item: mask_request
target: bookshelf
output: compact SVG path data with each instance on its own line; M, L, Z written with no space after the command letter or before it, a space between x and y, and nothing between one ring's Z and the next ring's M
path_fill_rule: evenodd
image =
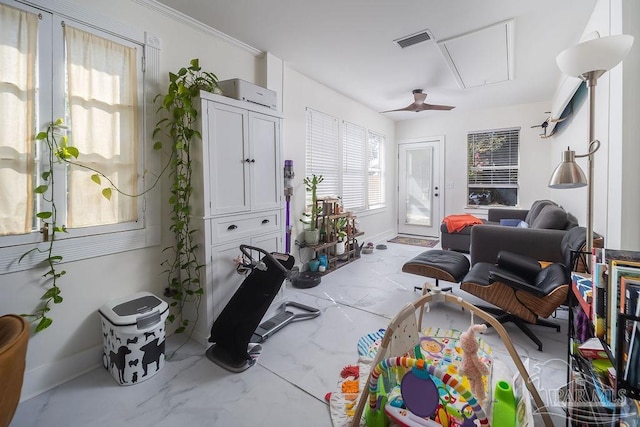
M640 298L640 252L595 249L591 269L594 274L573 273L570 297L568 348L568 367L566 399L567 425L580 426L601 425L605 426L624 425L640 426L640 415L638 400L640 393L638 389L640 381L640 319L637 299L633 301L625 299L627 285ZM586 346L601 347L597 358L588 357ZM621 283L626 291L621 293ZM624 281L629 277L634 280Z

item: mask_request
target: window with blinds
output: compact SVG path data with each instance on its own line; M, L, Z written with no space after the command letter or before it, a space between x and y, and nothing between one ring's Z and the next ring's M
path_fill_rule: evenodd
M383 156L386 137L369 130L368 137L367 157L368 161L367 169L368 179L368 208L373 209L383 207L385 203L384 184L384 156Z
M365 197L367 184L365 171L366 170L367 133L365 128L348 122L344 122L343 143L343 173L342 198L344 208L349 211L361 211L365 209Z
M477 132L470 132L467 137L468 149L468 205L473 206L487 205L498 206L513 206L517 205L519 170L519 136L520 128L512 128Z
M359 212L369 209L381 208L385 205L384 182L384 151L385 137L356 124L344 121L342 128L342 138L339 137L339 123L338 118L307 108L306 177L314 174L323 176L324 180L318 188L318 196L341 197L344 208L349 211ZM306 194L306 203L311 204L310 195Z
M338 119L328 115L311 109L307 109L307 129L306 136L307 140L306 149L306 163L305 176L309 177L314 174L323 176L323 182L319 184L317 191L317 196L335 196L340 194L340 166L341 164L339 154L339 126ZM307 205L311 205L311 195L307 193L306 198Z

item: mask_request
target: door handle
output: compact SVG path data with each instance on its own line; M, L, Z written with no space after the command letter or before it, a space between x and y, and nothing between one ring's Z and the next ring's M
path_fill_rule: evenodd
M227 230L233 230L238 228L237 225L231 224L233 225L229 225L227 228Z
M266 224L270 222L270 220L268 219L263 219L262 222L262 224Z

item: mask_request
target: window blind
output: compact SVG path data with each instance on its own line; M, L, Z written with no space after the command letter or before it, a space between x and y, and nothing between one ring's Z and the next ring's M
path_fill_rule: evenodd
M468 133L468 188L514 188L518 186L519 158L519 134L520 128L511 129Z
M343 151L343 180L342 191L343 205L346 210L357 211L365 209L366 180L366 163L367 141L365 128L348 122L344 122Z
M306 135L307 139L306 150L306 167L305 171L307 178L314 174L323 176L324 180L318 187L317 192L318 196L336 196L340 194L340 174L339 147L339 126L338 119L329 115L307 108L307 130ZM306 203L311 204L311 196L307 191L306 198Z
M374 208L384 206L384 159L383 155L384 149L385 137L369 130L367 151L368 167L367 171L368 179L368 208Z

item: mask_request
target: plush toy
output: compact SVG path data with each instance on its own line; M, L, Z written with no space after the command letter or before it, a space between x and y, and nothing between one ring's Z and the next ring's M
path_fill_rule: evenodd
M485 399L485 393L482 375L489 375L489 369L485 363L479 358L477 352L479 348L478 340L475 335L476 332L486 332L487 326L483 324L475 324L470 326L468 330L464 332L460 335L460 346L463 350L461 366L459 369L460 374L468 378L472 392L478 401L481 402Z

